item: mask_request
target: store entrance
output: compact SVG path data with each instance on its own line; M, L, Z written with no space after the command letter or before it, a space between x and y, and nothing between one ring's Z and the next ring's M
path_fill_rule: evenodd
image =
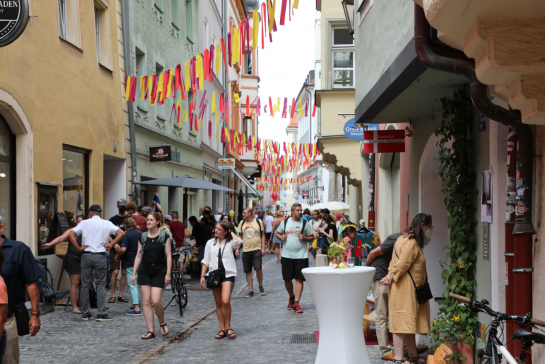
M11 239L16 239L15 232L15 185L16 181L15 164L15 137L6 121L0 113L0 216L4 225L4 230L3 234Z

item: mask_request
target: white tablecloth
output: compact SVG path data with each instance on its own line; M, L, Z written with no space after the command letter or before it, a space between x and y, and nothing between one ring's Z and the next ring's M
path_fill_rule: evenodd
M303 273L310 289L315 304L319 322L319 345L315 363L319 364L346 363L370 364L367 350L363 333L363 317L366 299L375 270L371 267L358 267L343 269L333 269L326 267L304 268Z

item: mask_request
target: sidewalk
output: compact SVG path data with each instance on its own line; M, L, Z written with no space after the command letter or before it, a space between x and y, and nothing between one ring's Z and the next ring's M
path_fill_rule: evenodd
M195 363L314 363L317 350L316 344L290 344L291 334L312 334L319 328L314 303L306 285L300 303L305 313L297 314L286 310L288 300L281 274L281 264L276 262L276 256L267 254L264 258L264 282L265 296L256 295L252 299L243 297L248 290L240 259L236 260L238 273L233 293L241 292L232 301L232 326L238 337L234 340L215 340L214 336L219 330L215 309L215 303L211 292L189 290L188 295L188 304L183 317L179 316L178 305L170 306L166 311L166 320L172 333L166 338L161 337L159 323L155 323L157 339L143 340L139 337L147 331L143 316L131 318L125 314L129 307L128 303L107 304L109 315L115 319L111 322L81 321L79 315L64 312L62 307L57 307L55 312L42 316L42 329L36 337L20 337L21 363L37 362L44 363L104 363L108 362L123 363L169 363L174 362ZM381 360L376 346L369 346L368 351L372 364L387 363ZM171 291L163 291L163 304L167 304L172 295ZM190 280L190 288L199 288L197 280ZM257 282L254 278L254 291L259 293ZM127 288L123 296L130 298ZM96 316L96 308L91 311Z

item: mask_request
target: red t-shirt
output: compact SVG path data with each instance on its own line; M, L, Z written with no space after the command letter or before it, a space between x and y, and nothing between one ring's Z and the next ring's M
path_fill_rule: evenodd
M132 215L131 218L133 218L135 220L136 224L136 229L142 232L146 232L147 230L146 219L144 216L136 215Z
M179 221L172 221L169 225L172 235L176 243L176 247L182 247L184 243L185 234L185 230L186 228L185 224Z

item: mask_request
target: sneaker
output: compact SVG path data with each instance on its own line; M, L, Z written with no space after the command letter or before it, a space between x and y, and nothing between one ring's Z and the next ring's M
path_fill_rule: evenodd
M106 314L104 315L97 315L97 317L96 321L112 321L113 319Z
M290 310L290 312L293 308L294 302L294 298L292 297L290 297L289 302L287 309L288 310Z
M130 310L126 312L127 315L134 316L139 316L141 315L141 311L137 311L133 309Z
M92 315L88 314L86 315L88 316L82 316L82 321L85 321L93 319Z
M296 301L293 306L293 312L298 313L303 313L303 311L299 305L298 301L297 303Z
M165 286L165 290L172 290L172 286L169 284Z
M249 291L245 296L246 298L250 298L254 296L254 292L253 291Z
M264 289L261 285L261 287L259 287L260 295L263 296L266 294Z

